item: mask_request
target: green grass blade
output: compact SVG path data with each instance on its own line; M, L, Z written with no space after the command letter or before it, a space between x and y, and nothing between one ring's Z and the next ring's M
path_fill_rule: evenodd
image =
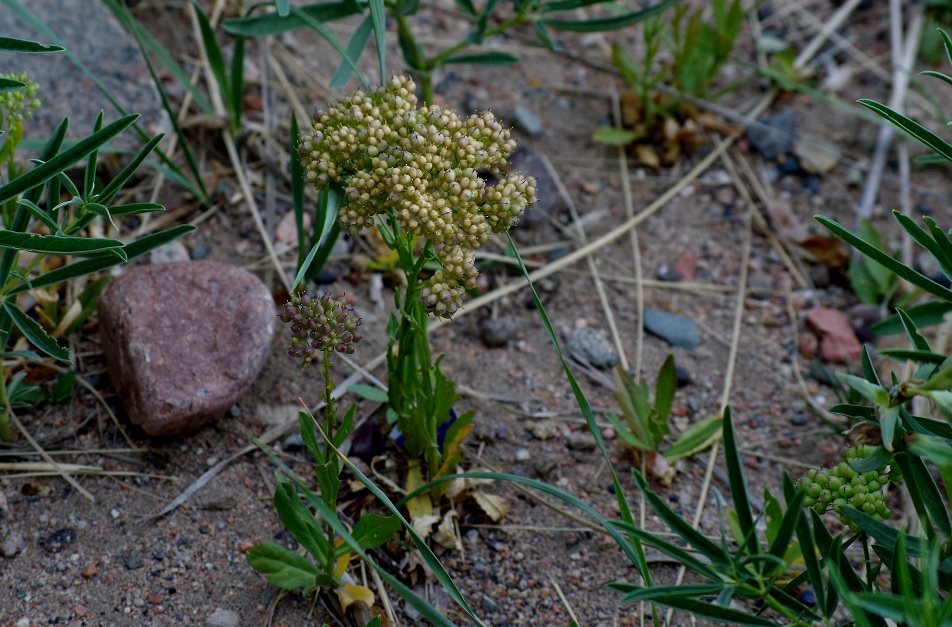
M120 0L101 0L116 18L136 39L142 55L150 53L155 56L162 65L191 96L197 107L206 115L214 115L214 108L199 88L192 84L190 77L162 45L133 17L125 3ZM157 84L161 91L161 85Z
M126 166L110 181L99 195L97 201L104 204L110 203L126 183L135 173L143 162L165 135L159 133L146 143Z
M837 223L823 216L816 215L815 219L828 229L858 250L867 257L891 270L901 278L918 287L946 301L952 302L952 290L946 288L918 272L915 271L861 239Z
M510 235L507 230L507 236L509 247L513 252L523 275L526 279L544 327L553 345L583 416L600 452L608 467L622 520L629 523L634 524L634 520L628 503L606 447L602 436L590 406L570 368L565 360L560 344L536 290L530 279L528 271ZM638 557L633 563L648 585L652 585L651 577L641 544L633 541L633 548Z
M453 56L444 60L443 64L466 64L484 66L510 66L519 62L518 58L510 54L502 52L493 51L489 52Z
M546 19L538 20L553 29L575 32L602 32L624 28L641 22L665 11L679 2L681 0L666 0L643 10L607 18L599 18L588 20L564 20ZM546 9L543 4L543 12Z
M920 226L912 219L895 210L893 214L896 220L900 225L918 244L924 248L935 258L942 272L948 276L952 276L952 265L946 251L932 235ZM937 231L939 236L945 239L945 243L948 244L948 240L943 232L939 229L934 229L933 234ZM930 226L930 230L936 227L933 221ZM930 224L927 217L927 224Z
M927 511L932 521L946 539L952 537L952 518L933 476L921 458L906 452L898 453L894 458L902 471L909 493L921 518L925 518L923 513Z
M375 38L375 43L378 55L378 63L381 83L385 83L388 79L386 71L386 9L384 0L368 0L369 9L373 24L373 30ZM463 0L468 3L471 0Z
M322 22L327 22L342 19L362 12L363 8L359 3L351 1L339 1L313 4L297 8L293 8L288 16L284 17L276 13L270 13L252 17L237 18L226 20L222 24L225 31L233 35L240 35L248 37L260 37L279 34L304 27L309 25L305 18Z
M118 240L99 238L56 236L45 236L32 233L27 233L8 231L0 231L0 247L8 247L28 251L52 255L92 256L105 252L111 249L119 249L123 248L123 242Z
M353 59L359 59L373 30L374 26L371 16L367 16L357 27L348 43L347 48L348 56ZM341 59L340 63L336 72L329 85L333 89L343 88L349 80L353 72L352 67Z
M204 11L196 0L192 0L192 8L195 13L199 26L202 45L206 57L223 102L230 106L232 102L231 87L228 77L222 52L208 18Z
M301 9L291 7L292 15L296 17L300 20L307 26L315 31L331 45L340 56L343 63L347 64L357 76L359 81L365 89L370 89L369 83L357 67L355 62L341 44L335 35L319 20L314 18Z
M235 41L231 61L230 88L231 100L229 108L231 116L231 126L232 134L236 135L240 131L244 105L244 66L246 38L238 36Z
M736 511L741 531L746 539L745 544L750 554L757 554L759 550L751 507L747 492L748 488L743 473L743 466L739 452L733 425L731 407L727 406L724 411L724 425L723 432L725 463Z

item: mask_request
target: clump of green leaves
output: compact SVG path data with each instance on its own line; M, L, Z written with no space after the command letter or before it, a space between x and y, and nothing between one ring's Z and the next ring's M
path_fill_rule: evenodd
M746 15L739 0L713 0L708 7L691 8L688 4L679 5L668 14L656 14L642 23L643 47L636 60L615 43L612 49L612 61L631 90L622 94L622 129L603 127L596 132L595 139L613 145L633 145L634 154L642 164L654 167L674 162L683 151L693 150L697 143L698 110L686 102L686 97L697 99L717 99L723 92L711 94L710 89L730 55Z
M584 20L561 18L557 15L598 4L608 4L606 0L517 0L503 13L500 2L490 1L478 9L472 0L454 0L463 18L472 25L470 31L458 41L434 52L419 43L412 21L422 6L419 0L371 0L367 2L329 2L297 7L285 0L275 0L276 12L228 20L224 24L225 31L237 36L262 37L300 28L310 28L331 44L341 57L341 62L330 84L332 88L344 87L352 75L356 75L365 89L371 85L357 68L356 62L373 34L381 79L388 75L385 63L387 24L395 24L397 39L408 71L420 84L423 103L433 104L433 78L435 73L447 66L464 64L488 66L507 66L517 63L518 59L509 53L482 48L493 38L522 25L530 25L541 44L554 51L562 49L552 31L585 32L604 32L626 27L650 18L677 4L681 0L665 0L643 10ZM365 15L345 47L328 28L327 23L356 15ZM266 4L253 5L249 13Z
M104 183L97 178L98 150L133 124L138 116L130 114L106 125L101 112L90 135L64 149L68 120L64 118L51 135L30 170L17 161L17 149L24 132L22 123L36 102L37 87L21 75L7 74L0 79L0 103L4 123L0 148L0 163L6 166L0 173L0 319L0 348L4 358L17 357L38 361L42 359L36 352L6 350L15 339L14 328L42 353L65 363L71 363L70 351L58 343L56 337L74 328L91 312L102 283L94 282L84 290L76 313L60 318L56 329L47 329L19 304L18 296L29 290L41 290L99 272L143 254L195 229L190 225L182 225L144 237L128 245L117 239L89 236L89 226L98 221L118 230L117 217L164 210L159 203L115 203L118 194L163 137L152 137L113 180ZM13 405L32 397L30 388L24 386L20 372L7 384L7 372L0 371L0 439L9 440ZM10 38L0 38L0 52L41 53L62 51L59 47ZM75 184L65 171L82 160L86 160L81 185ZM49 260L65 257L66 263L49 264Z
M866 256L855 256L849 261L848 276L852 290L863 303L880 306L904 307L913 301L918 293L911 291L902 294L899 290L901 285L898 275ZM882 239L870 220L864 219L859 224L858 233L860 237L886 254L898 259L898 252L890 253Z
M673 356L669 354L658 373L653 399L647 381L642 378L637 384L632 376L619 366L614 370L615 396L621 409L624 421L610 411L606 416L621 440L636 450L647 453L660 453L667 463L671 463L709 446L718 436L723 422L719 416L700 421L688 429L670 446L662 452L661 448L665 440L670 434L669 420L677 386L677 374Z

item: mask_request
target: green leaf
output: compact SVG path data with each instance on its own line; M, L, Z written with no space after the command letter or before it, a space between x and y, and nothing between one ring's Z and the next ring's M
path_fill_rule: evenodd
M556 52L561 51L562 48L560 44L553 39L546 28L542 20L535 19L537 20L533 20L533 28L539 41L547 48Z
M731 407L727 406L724 410L723 423L723 432L725 461L731 492L741 531L746 539L745 544L750 554L757 554L759 550L749 498L748 491L733 425Z
M69 349L59 345L55 339L49 336L39 323L24 312L10 299L4 299L3 304L3 309L24 336L29 341L41 351L52 357L68 364L72 365Z
M34 252L56 255L93 256L108 250L121 250L123 246L122 241L102 238L75 237L63 236L45 236L32 233L22 233L10 231L0 231L0 247L5 247Z
M919 391L944 391L952 388L952 362L948 365L932 375L926 383L913 389Z
M320 228L318 239L300 267L291 288L292 292L297 288L307 273L313 261L321 248L333 232L333 227L337 222L339 210L343 200L343 194L336 186L329 186L320 191L318 203L316 229Z
M608 18L600 18L588 20L566 20L544 19L538 21L549 27L558 30L577 32L602 32L624 28L641 22L665 11L679 2L681 0L665 0L657 4L642 10ZM546 12L545 4L541 9Z
M889 403L889 395L888 391L878 385L872 383L863 378L837 371L836 376L852 389L859 393L865 399L877 405L885 405Z
M881 469L892 460L893 454L882 447L878 447L871 453L854 463L849 464L852 469L858 473L863 473L875 470L877 471Z
M356 384L348 387L347 391L360 397L373 402L386 403L389 401L389 396L387 392L375 386L360 384Z
M371 513L362 515L355 525L352 534L354 538L363 549L368 550L384 545L402 526L400 520L395 516L383 516Z
M275 543L269 541L252 547L248 552L246 558L250 566L258 571L269 575L268 579L271 584L277 587L288 590L295 590L299 589L310 590L314 585L315 579L321 572L306 558Z
M279 474L274 496L274 504L278 516L285 528L298 543L320 564L327 563L329 552L333 550L314 516L298 496L293 485L289 482L287 477Z
M711 446L720 436L723 425L723 419L719 416L711 416L692 425L686 430L681 435L662 455L670 464L680 459L691 456Z
M881 355L891 357L897 360L909 360L917 363L939 365L945 361L947 356L929 351L925 351L902 349L887 349L876 351Z
M901 471L910 496L927 532L931 530L927 520L926 514L940 531L947 540L952 534L952 517L942 498L940 491L931 473L921 458L906 452L900 452L894 458Z
M698 558L696 554L667 541L633 524L615 520L606 523L612 528L626 534L641 543L654 548L675 560L679 564L706 578L716 581L720 579L721 574L711 566L708 562Z
M726 566L730 564L731 560L730 556L723 548L706 537L672 509L662 498L648 488L647 483L642 475L636 470L632 469L632 474L636 485L642 493L646 502L671 531L681 539L717 565Z
M617 415L611 412L606 412L604 415L623 442L632 447L638 450L645 451L649 451L654 450L652 444L632 433L627 424L622 422Z
M373 24L373 30L375 37L375 45L377 50L378 56L379 76L381 81L385 81L387 76L386 67L386 9L384 0L368 0L368 4ZM470 0L463 0L467 2Z
M346 0L341 1L320 3L303 6L296 9L287 16L282 16L277 13L270 13L258 16L225 20L222 25L225 31L230 34L251 37L262 37L299 29L309 25L306 18L320 22L327 22L342 19L362 12L363 8L359 3Z
M859 99L858 103L872 110L890 122L896 127L928 147L948 160L952 162L952 146L918 123L888 107L877 102L867 99Z
M56 45L43 44L31 41L18 39L7 37L0 37L0 51L32 54L37 53L42 53L59 52L64 50L64 48Z
M28 86L24 82L17 80L5 78L0 78L0 93L10 92L22 89ZM3 131L0 131L0 135L2 135Z
M672 409L677 383L677 374L673 355L669 354L660 369L656 383L655 397L654 401L655 409L666 422Z
M61 374L57 379L50 391L51 401L55 403L62 403L71 399L73 395L76 375L76 371L68 371Z
M640 135L634 131L608 126L601 126L593 133L592 138L594 141L611 146L624 146L638 139Z
M59 230L57 223L43 210L34 203L24 198L19 198L18 204L27 208L31 215L32 215L46 226L50 231L52 233L56 234Z
M708 618L733 625L746 625L758 627L771 627L777 625L772 621L743 611L677 595L659 595L649 597L650 602L686 612L694 616Z
M122 263L121 258L101 256L76 262L49 272L31 280L31 287L22 284L12 289L9 293L14 294L31 289L45 287L92 273L101 271ZM122 249L128 260L133 259L154 249L195 230L194 225L182 224L157 233L153 233L127 245Z
M493 51L488 52L462 55L456 55L444 60L443 64L467 64L481 66L510 66L518 63L518 58L508 53Z
M348 42L346 50L349 57L355 60L359 59L374 28L374 23L371 16L367 16L361 21ZM343 88L347 83L353 73L353 68L342 59L341 59L336 72L329 85L333 89ZM384 73L380 76L386 76Z
M853 419L857 419L873 423L877 422L876 417L875 408L863 405L847 404L837 404L828 409L829 412L836 415L841 415Z
M29 172L17 178L0 188L0 204L25 191L42 184L51 178L66 170L70 166L84 158L132 125L139 116L135 114L120 118L99 131L77 142L68 149L46 161Z
M814 218L828 229L869 258L891 270L901 278L934 295L952 303L952 291L920 273L915 271L869 244L835 222L817 214Z

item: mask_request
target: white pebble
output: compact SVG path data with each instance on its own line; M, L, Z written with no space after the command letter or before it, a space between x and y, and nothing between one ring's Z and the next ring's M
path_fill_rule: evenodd
M531 458L531 454L529 450L524 448L520 448L515 452L515 457L517 461L526 461Z

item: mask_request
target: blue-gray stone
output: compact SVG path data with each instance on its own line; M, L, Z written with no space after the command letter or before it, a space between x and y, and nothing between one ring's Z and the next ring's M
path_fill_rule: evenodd
M591 328L583 327L570 332L566 344L566 350L572 357L597 369L607 369L616 365L618 361L614 348L604 332Z
M513 121L517 128L532 136L540 136L545 132L541 122L535 114L525 107L520 105L515 107L512 113Z
M762 118L750 126L746 131L746 137L753 148L762 155L765 160L773 160L781 155L791 152L793 145L793 136L796 126L796 118L792 112L786 112Z
M684 348L693 348L700 343L696 325L689 319L680 315L658 310L645 310L644 315L644 327L647 332L663 340L673 346Z

